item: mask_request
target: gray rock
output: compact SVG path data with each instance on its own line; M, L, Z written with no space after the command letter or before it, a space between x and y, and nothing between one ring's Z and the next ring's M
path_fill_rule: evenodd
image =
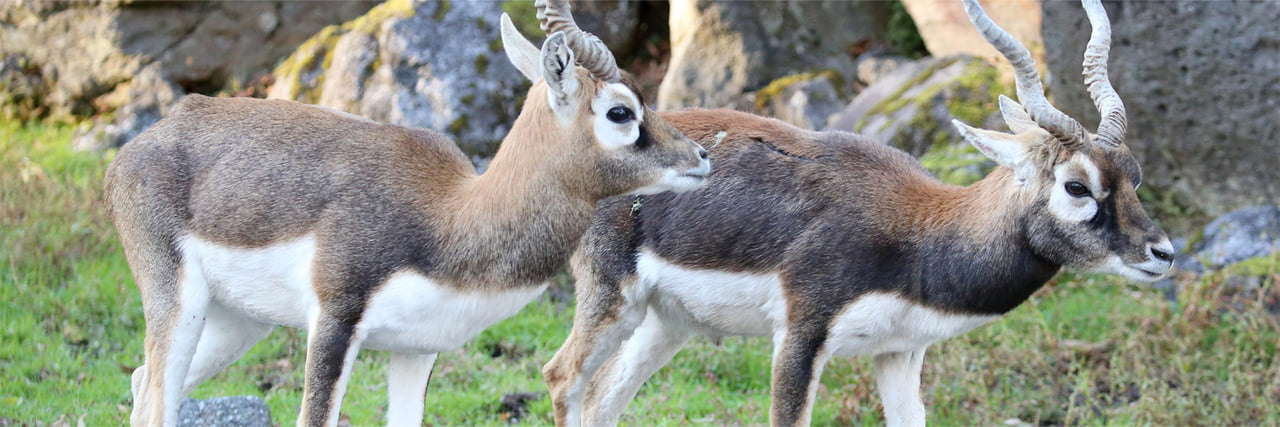
M599 37L619 59L624 58L634 47L635 37L641 23L639 14L641 1L637 0L574 0L571 7L575 20L581 28Z
M284 1L205 1L159 2L100 1L90 2L23 1L0 1L0 57L18 56L40 70L41 82L38 93L44 107L53 115L89 115L123 106L97 100L99 96L113 91L117 85L128 82L149 64L158 63L161 76L187 89L207 93L224 89L234 89L247 83L324 26L342 22L359 15L377 3L372 0L308 2ZM0 100L6 90L0 86Z
M230 397L219 397L206 400L194 400L189 398L183 401L179 410L178 427L206 427L210 426L231 427L268 427L272 426L270 410L265 401L255 396L232 396Z
M786 77L780 79L764 89L754 94L758 112L797 126L809 129L820 129L824 127L829 117L838 112L845 106L842 90L843 84L838 74L831 72L811 73Z
M764 88L768 83L791 74L832 70L847 74L841 77L846 81L852 81L854 67L850 47L882 38L891 12L891 4L886 2L811 1L793 2L745 2L710 0L674 0L669 3L672 51L668 71L660 86L657 105L661 111L686 107L719 107L731 105L743 94Z
M1203 237L1196 245L1178 256L1176 263L1178 269L1198 272L1202 272L1206 269L1216 269L1231 265L1248 259L1280 252L1280 206L1257 206L1238 210L1219 217L1204 228Z
M997 130L1002 129L994 93L1013 93L1000 79L996 68L979 59L962 57L930 58L903 64L862 91L839 113L833 117L827 129L849 131L869 136L919 157L924 165L945 181L965 185L980 178L995 165L969 145L956 132L950 121L958 118L973 126Z
M881 54L870 52L858 57L855 63L856 77L857 81L865 85L872 85L882 77L892 72L904 64L914 62L910 59L902 56Z
M492 156L517 114L520 103L530 84L509 62L501 47L498 23L502 12L502 2L440 2L395 0L373 9L366 16L320 33L304 44L275 71L276 85L272 87L269 97L316 103L383 122L437 130L451 136L465 152L476 158Z
M154 63L146 68L128 83L120 85L109 97L119 97L126 103L115 112L113 121L107 122L100 121L94 124L91 129L76 136L73 147L79 150L93 150L122 145L161 119L183 94L182 89L163 77L158 64Z
M1113 30L1109 72L1115 88L1125 102L1129 119L1127 142L1145 170L1144 186L1173 193L1179 204L1216 216L1247 206L1276 203L1280 198L1280 34L1275 24L1280 21L1280 3L1274 1L1106 2ZM1089 34L1088 22L1078 2L1044 2L1042 23L1048 68L1048 85L1059 107L1093 129L1099 118L1081 79L1081 56Z

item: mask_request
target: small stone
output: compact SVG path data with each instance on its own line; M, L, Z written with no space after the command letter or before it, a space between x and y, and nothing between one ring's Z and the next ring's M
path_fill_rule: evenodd
M206 400L195 400L189 398L183 401L179 410L178 427L218 426L227 427L268 427L272 426L270 410L265 401L255 396L232 396L228 397L219 397Z

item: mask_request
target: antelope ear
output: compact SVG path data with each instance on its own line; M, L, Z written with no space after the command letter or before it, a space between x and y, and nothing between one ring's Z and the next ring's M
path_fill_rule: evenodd
M538 48L520 34L507 14L503 13L500 19L501 23L501 36L505 52L513 65L529 80L535 82L542 77L541 68L537 65L540 54Z
M1039 129L1039 125L1033 121L1022 105L1002 94L998 96L1000 109L1003 118L1013 133L1018 134L1032 131L1034 129Z
M951 120L961 136L968 142L977 148L980 152L1000 165L1012 169L1020 182L1025 182L1031 175L1033 171L1032 165L1027 161L1028 145L1024 140L1017 135L991 131L971 127L958 120Z
M574 54L568 45L565 34L561 32L557 32L548 37L542 48L541 55L542 75L548 86L550 107L558 113L574 110L573 101L578 88L578 80L575 74L575 62Z

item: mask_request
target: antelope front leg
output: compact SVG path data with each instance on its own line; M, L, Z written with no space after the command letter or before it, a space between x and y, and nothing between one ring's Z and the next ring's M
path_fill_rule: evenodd
M925 347L915 351L881 354L874 357L874 372L882 401L887 426L925 426L926 413L920 393L920 377L925 351Z
M786 332L784 338L775 340L776 345L772 367L770 421L772 426L806 426L810 424L814 400L823 369L832 355L825 343L827 332L825 328L810 328L816 330L801 330L793 329Z
M429 384L432 369L437 358L438 354L409 354L392 352L390 356L390 360L387 369L389 403L387 413L387 426L420 426L423 420L424 410L424 396Z
M590 280L579 280L578 303L571 332L564 344L544 367L542 373L550 391L556 424L560 426L576 426L581 424L585 392L594 374L618 349L622 341L628 338L644 318L645 303L629 301L614 288L601 293Z
M298 422L298 426L324 426L333 427L337 425L342 400L350 373L362 339L358 334L354 322L344 321L322 313L312 320L308 335L308 349L306 358L304 396Z

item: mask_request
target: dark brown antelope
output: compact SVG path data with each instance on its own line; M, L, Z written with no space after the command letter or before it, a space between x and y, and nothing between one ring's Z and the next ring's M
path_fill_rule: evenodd
M1142 177L1137 163L1124 144L1125 112L1106 76L1109 24L1099 0L1084 0L1094 31L1085 58L1085 82L1104 118L1096 136L1048 103L1029 52L988 18L974 0L965 0L966 10L977 28L1015 66L1019 104L1001 96L1001 111L1013 134L975 129L955 121L963 137L1000 166L968 188L942 184L905 153L851 133L806 131L774 120L731 111L692 110L663 114L667 121L710 148L717 165L706 186L685 194L611 198L598 204L595 219L573 261L578 303L572 334L543 371L551 392L557 425L615 425L641 385L693 336L763 335L774 343L770 416L772 425L808 425L821 370L832 356L871 355L888 425L924 425L926 415L920 392L920 374L926 347L994 320L1023 302L1061 269L1115 273L1137 281L1153 281L1169 272L1174 251L1164 232L1148 218L1135 193Z
M423 417L423 397L437 353L457 348L491 324L512 315L546 288L544 282L565 263L590 222L595 202L611 195L689 190L703 183L710 170L706 152L645 106L629 77L618 69L606 46L576 27L565 0L538 1L549 35L540 52L502 15L502 38L512 63L535 84L487 172L480 176L455 144L437 132L382 124L321 108L292 102L188 96L167 117L122 148L106 174L107 201L143 300L146 323L145 364L133 372L133 425L175 425L180 400L192 389L233 362L277 325L307 330L306 381L298 425L335 425L353 362L360 348L390 351L388 423L419 426Z

